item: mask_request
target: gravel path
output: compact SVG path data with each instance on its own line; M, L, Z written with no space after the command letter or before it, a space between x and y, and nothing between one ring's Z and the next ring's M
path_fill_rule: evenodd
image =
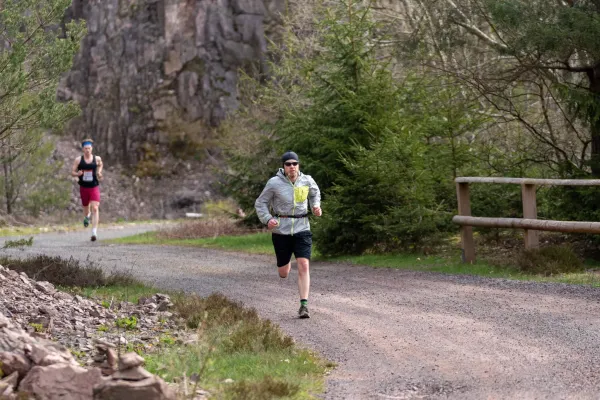
M202 295L218 292L256 308L261 315L274 321L299 342L320 352L339 365L328 378L327 390L323 397L329 399L600 399L600 289L558 284L544 284L362 267L328 263L311 264L312 289L310 303L313 318L306 320L295 319L298 306L295 270L287 280L278 279L273 257L250 255L195 248L119 245L90 243L87 233L75 232L67 234L45 234L36 236L32 249L4 251L12 255L42 254L93 260L108 269L128 270L146 282L170 289L182 289ZM101 239L128 235L156 228L156 226L137 226L102 231Z

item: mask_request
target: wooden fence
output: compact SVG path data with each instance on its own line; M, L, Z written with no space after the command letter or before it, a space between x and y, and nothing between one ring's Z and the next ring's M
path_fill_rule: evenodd
M463 262L471 263L475 261L475 248L472 227L510 228L515 229L524 229L525 247L529 249L539 247L539 231L579 232L586 233L600 233L600 222L585 222L542 220L537 220L536 186L600 186L600 180L572 180L550 179L506 178L478 177L460 177L455 180L457 188L458 206L458 215L454 216L452 221L461 226L461 241ZM520 184L522 189L523 218L502 218L472 217L471 212L469 186L472 183Z

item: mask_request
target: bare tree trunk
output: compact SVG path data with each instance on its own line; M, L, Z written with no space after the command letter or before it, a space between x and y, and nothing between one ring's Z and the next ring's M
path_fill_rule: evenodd
M600 177L600 117L599 113L600 107L600 63L597 63L594 68L587 72L589 83L589 89L593 97L593 105L588 106L588 120L590 124L591 142L591 148L590 165L593 177Z
M591 150L590 165L593 177L600 177L600 118L594 115L590 115L590 119L594 119L591 121Z
M10 179L11 179L8 165L10 156L8 153L10 146L4 143L3 160L3 165L5 193L6 207L7 214L12 214L12 196L10 188Z

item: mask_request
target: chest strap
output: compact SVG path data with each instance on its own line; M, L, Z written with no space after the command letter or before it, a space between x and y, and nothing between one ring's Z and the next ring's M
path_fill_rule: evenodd
M300 215L274 215L278 218L304 218L308 216L308 214L304 214Z

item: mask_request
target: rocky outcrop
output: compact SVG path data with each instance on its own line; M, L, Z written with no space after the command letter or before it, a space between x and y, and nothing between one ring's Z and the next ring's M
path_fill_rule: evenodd
M82 107L84 113L74 129L78 136L91 136L107 161L133 163L143 158L148 145L165 143L170 140L168 129L170 120L199 121L198 130L203 126L214 126L224 119L228 111L236 109L238 105L237 86L239 68L264 73L268 37L275 34L288 2L284 0L74 0L66 19L86 19L88 31L72 69L61 81L58 96L64 100L76 100Z

